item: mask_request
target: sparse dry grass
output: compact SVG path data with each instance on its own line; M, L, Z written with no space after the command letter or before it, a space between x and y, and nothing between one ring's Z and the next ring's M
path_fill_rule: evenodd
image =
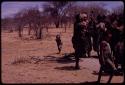
M68 29L66 33L63 32L62 29L49 29L49 33L47 37L46 35L46 38L42 40L36 40L32 39L30 40L26 40L18 38L18 36L16 32L11 33L3 32L2 30L2 40L1 44L2 54L2 82L5 83L79 83L88 81L89 82L96 81L97 79L97 75L93 74L93 71L96 71L98 74L99 68L99 63L97 59L93 58L82 58L80 62L81 70L76 71L71 68L74 67L75 63L73 62L63 62L63 59L61 63L61 61L56 61L56 59L60 59L66 53L70 53L74 52L74 49L73 49L71 40L72 36L72 29ZM63 46L62 53L60 54L56 54L58 51L55 40L55 35L60 32L62 32L62 38ZM116 76L115 78L114 76L112 82L115 83L123 82L121 81L123 80L122 76ZM103 77L102 82L107 82L108 76L104 76L106 77ZM24 35L28 33L26 32L28 31L24 32ZM26 37L25 35L24 38ZM28 39L30 38L29 36Z
M31 63L29 58L20 56L21 57L16 57L14 58L16 59L12 60L11 64L15 65L19 64L23 63L21 64L27 63Z

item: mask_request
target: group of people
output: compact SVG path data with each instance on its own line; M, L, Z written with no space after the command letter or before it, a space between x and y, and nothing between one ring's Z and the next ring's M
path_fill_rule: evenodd
M119 65L121 65L122 70L124 70L124 38L123 34L124 26L124 19L122 16L113 14L111 16L99 15L96 18L92 15L88 17L87 13L80 13L75 16L74 29L72 40L73 47L75 51L75 61L76 61L75 65L75 69L80 69L79 62L79 58L82 57L88 57L92 56L90 55L92 48L96 51L98 55L99 61L101 67L100 68L98 80L99 83L100 81L102 71L106 72L111 74L108 82L110 82L112 78L114 72L115 72L119 69ZM59 53L61 52L62 44L59 34L58 36L57 34L56 39L57 44L59 52ZM124 78L125 80L125 76L124 74Z
M91 53L92 47L97 52L100 64L101 65L99 73L98 81L100 82L101 75L102 71L106 72L111 74L110 78L108 82L110 82L112 78L114 72L115 72L119 69L119 65L121 65L123 71L124 69L124 54L123 56L124 50L124 38L123 33L124 25L123 18L124 17L113 14L111 15L113 16L98 15L97 18L90 16L88 20L88 18L87 13L81 13L76 15L75 20L76 20L74 24L74 31L72 39L73 47L75 50L75 58L76 62L75 67L76 69L80 69L79 62L79 58L82 57L86 57L86 55L87 53L89 58L90 54L90 51Z

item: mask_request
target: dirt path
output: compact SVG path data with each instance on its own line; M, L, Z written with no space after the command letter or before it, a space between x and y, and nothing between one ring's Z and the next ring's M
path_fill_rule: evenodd
M79 70L74 70L74 64L75 66L74 60L68 60L62 57L66 54L64 53L71 53L75 50L73 50L71 41L72 33L71 31L67 31L67 33L62 33L63 49L61 54L57 54L58 50L57 49L55 39L55 35L61 30L57 30L59 31L52 29L54 30L49 30L51 36L43 40L29 40L31 41L25 40L20 40L15 32L13 33L8 33L2 32L1 38L2 36L2 43L1 41L2 47L2 82L5 83L79 83L92 82L97 80L99 68L99 64L98 59L94 58L81 58L80 63L81 69ZM120 83L123 81L123 77L121 76L116 76L112 78L112 83ZM103 76L101 80L102 83L107 82L108 78L108 76ZM17 61L20 60L20 63ZM92 54L94 55L94 51Z

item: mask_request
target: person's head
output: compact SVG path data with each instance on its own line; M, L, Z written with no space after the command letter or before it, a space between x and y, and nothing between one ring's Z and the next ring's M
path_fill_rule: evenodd
M104 39L102 39L108 42L110 42L112 36L111 32L108 31L104 36Z
M85 13L80 13L76 15L75 18L76 22L81 22L87 20L87 14Z
M76 23L80 22L80 14L76 14L75 17L75 22L78 22Z
M92 10L91 13L92 14L95 12Z
M101 43L101 48L105 48L107 45L107 43L104 39Z
M92 16L90 16L90 21L94 21L94 17Z
M96 18L98 22L100 22L101 16L102 15L98 14L97 18Z
M117 15L113 13L113 14L110 15L110 20L112 24L116 19L117 21Z
M104 22L106 17L105 15L100 15L100 13L97 17L97 21L100 22Z
M87 14L88 13L80 13L80 18L84 21L86 21L88 17Z
M92 22L94 19L95 15L93 11L92 10L89 16L89 18Z
M58 33L56 36L56 38L60 38L60 34Z
M121 16L118 16L117 22L118 20L118 26L125 24L124 23L124 18L121 14Z

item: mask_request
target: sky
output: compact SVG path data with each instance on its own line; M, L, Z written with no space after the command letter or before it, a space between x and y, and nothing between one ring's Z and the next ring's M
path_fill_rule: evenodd
M10 1L12 2L2 2L1 9L1 18L10 17L12 16L21 10L26 8L38 6L40 8L38 9L42 11L42 6L45 2L46 1L41 1L37 2L39 1L32 2L32 1L30 2L26 2L22 1L24 2L18 1L12 1L14 2ZM111 8L115 8L121 5L124 6L124 3L121 1L96 1L97 4L101 3L105 3L107 5L104 7L110 11L113 9ZM94 3L92 2L96 3L93 1L85 1L79 2L81 1L77 1L75 2L79 5L87 4L86 5L89 3Z

